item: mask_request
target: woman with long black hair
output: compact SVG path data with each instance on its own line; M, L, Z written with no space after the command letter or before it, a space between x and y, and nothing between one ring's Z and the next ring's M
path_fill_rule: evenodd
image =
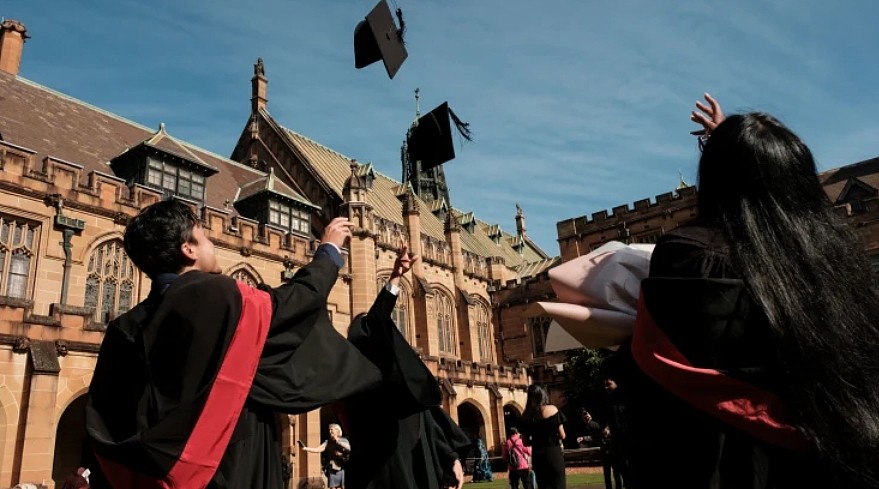
M520 428L525 444L532 447L532 468L536 476L537 486L541 489L565 489L566 485L565 466L561 442L565 439L565 432L563 424L567 419L557 407L552 404L546 391L541 385L533 384L528 387L526 406L520 422Z
M637 368L628 371L629 410L632 484L635 488L669 486L695 488L879 487L879 300L870 266L854 233L837 215L819 181L811 151L794 133L769 114L752 113L724 118L717 101L706 95L709 105L699 104L691 119L704 125L699 166L698 221L664 235L656 245L650 265L650 277L642 282L641 301L630 352Z

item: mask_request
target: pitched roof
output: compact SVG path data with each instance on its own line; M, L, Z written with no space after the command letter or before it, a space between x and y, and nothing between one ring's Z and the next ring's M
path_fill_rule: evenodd
M346 180L350 177L352 159L309 138L275 123L282 130L290 142L307 163L341 199ZM462 227L461 240L463 249L484 257L500 256L504 258L507 266L513 268L523 263L542 260L547 256L529 240L522 253L517 252L509 243L509 239L515 237L503 232L499 243L495 243L486 231L492 226L475 218L472 212L465 213L452 209L456 216L464 216L467 223L474 222L472 233ZM369 201L378 217L394 223L403 224L403 205L398 196L405 191L406 185L379 172L375 172L376 177L370 195ZM436 206L426 204L423 200L416 196L421 211L420 218L423 233L438 240L445 240L444 223L430 210L436 210Z
M516 268L516 279L519 280L535 276L559 264L561 261L561 257L553 257L551 258L546 258L542 260L533 262L525 263L522 264Z
M879 189L879 157L866 160L826 171L819 174L819 180L828 196L832 202L837 202L850 179L855 178L871 187Z
M150 137L146 139L143 143L144 144L198 164L214 171L218 171L216 168L208 164L193 152L186 148L184 144L169 134L168 134L164 123L161 123L158 131Z
M305 197L277 180L270 182L267 174L173 137L165 129L157 131L23 78L0 72L0 131L5 142L34 150L37 162L49 156L82 166L85 172L96 171L113 174L109 162L122 153L140 144L146 144L219 171L207 180L206 205L223 209L227 201L233 200L242 186L255 185L258 189L260 181L283 194L288 194L305 203L309 203ZM350 159L293 131L283 129L289 140L330 188L340 197L345 182L350 175ZM502 256L508 267L515 268L524 263L541 260L544 254L529 241L521 255L509 245L510 234L504 233L499 245L495 244L485 229L491 225L475 219L474 232L462 231L463 249L485 257ZM378 216L402 225L402 203L397 196L406 189L405 185L376 171L371 201ZM432 208L416 197L420 205L422 229L426 235L444 241L444 223L428 210Z
M285 197L289 199L317 209L318 207L313 204L306 198L275 176L273 168L271 168L267 176L257 178L256 180L241 185L237 197L236 201L242 201L261 192L270 192Z
M35 150L37 161L50 156L83 166L85 172L96 171L112 174L109 162L118 155L157 136L156 131L23 78L0 72L0 131L7 142ZM220 171L207 180L206 205L222 209L226 201L233 199L241 185L266 176L265 172L259 171L172 137L166 133L151 143L164 151L172 152L184 158L193 160Z

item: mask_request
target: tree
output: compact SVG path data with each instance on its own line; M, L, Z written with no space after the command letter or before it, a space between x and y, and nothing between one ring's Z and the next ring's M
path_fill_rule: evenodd
M607 396L604 389L605 363L613 354L609 349L583 349L568 351L565 371L567 376L565 392L567 413L568 417L575 416L579 422L579 409L584 408L591 412L596 419L601 423L606 421L604 415Z

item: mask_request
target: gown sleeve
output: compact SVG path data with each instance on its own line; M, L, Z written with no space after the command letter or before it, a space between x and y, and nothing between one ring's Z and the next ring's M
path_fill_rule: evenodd
M263 287L271 296L273 307L271 326L248 400L278 411L292 414L305 412L377 386L380 380L379 370L333 328L327 313L327 298L338 276L339 264L331 250L327 254L328 244L320 247L311 263L299 270L290 282L274 289Z

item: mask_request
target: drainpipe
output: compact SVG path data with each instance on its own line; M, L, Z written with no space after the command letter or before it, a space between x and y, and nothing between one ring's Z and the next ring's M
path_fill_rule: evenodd
M54 221L55 229L62 231L62 240L60 243L64 252L65 258L64 262L60 303L66 306L69 283L70 271L72 264L72 237L81 233L85 226L85 222L81 220L69 218L63 215L63 198L58 194L53 194L47 197L47 204L56 208L56 215Z

